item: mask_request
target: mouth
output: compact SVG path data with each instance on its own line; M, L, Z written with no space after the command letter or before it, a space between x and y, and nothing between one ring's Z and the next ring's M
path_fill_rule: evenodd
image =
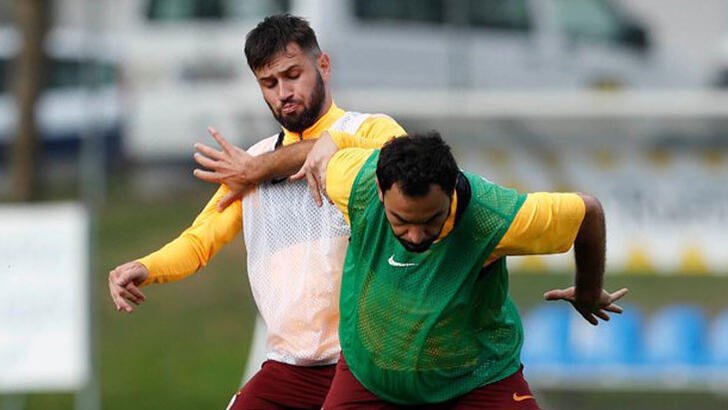
M284 115L289 115L293 114L297 111L300 106L299 104L295 103L285 103L281 108L281 113Z
M398 238L400 242L407 251L417 253L422 253L426 251L431 247L434 242L434 238L416 244L402 239Z

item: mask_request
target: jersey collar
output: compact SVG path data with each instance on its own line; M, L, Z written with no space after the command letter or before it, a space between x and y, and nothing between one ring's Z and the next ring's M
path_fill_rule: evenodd
M322 132L328 129L340 118L345 114L345 111L341 109L332 101L331 106L326 113L322 116L310 127L305 130L301 133L293 132L283 128L284 134L283 145L286 145L303 140L318 138Z
M450 206L450 211L448 216L444 224L440 234L437 240L438 241L444 238L453 230L455 223L457 207L457 190L454 190Z

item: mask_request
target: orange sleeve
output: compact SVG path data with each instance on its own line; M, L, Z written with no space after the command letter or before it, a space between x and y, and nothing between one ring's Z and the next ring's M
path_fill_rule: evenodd
M238 200L229 206L222 212L218 212L216 208L218 201L230 191L222 185L191 225L176 238L160 249L138 260L149 270L149 276L144 284L169 282L179 280L192 274L207 264L220 248L235 237L242 230L242 201Z
M568 251L572 246L580 227L585 214L585 205L583 200L578 194L570 193L542 193L529 193L506 233L488 259L487 264L505 255L525 255L562 253Z

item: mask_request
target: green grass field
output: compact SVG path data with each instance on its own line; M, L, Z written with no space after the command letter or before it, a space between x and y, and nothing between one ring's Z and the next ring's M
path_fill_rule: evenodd
M196 275L179 282L145 288L147 302L131 315L116 312L107 293L106 280L109 269L156 249L175 236L188 225L213 192L208 189L162 201L148 202L128 200L117 194L103 209L99 216L93 275L95 294L94 312L98 345L97 364L103 409L223 409L238 386L245 363L255 310L243 269L244 254L240 237L225 247L209 265ZM728 278L686 277L660 277L647 274L638 276L610 275L606 281L609 288L628 286L633 291L625 300L649 312L668 303L686 302L704 306L711 314L728 306L725 294ZM679 409L685 408L728 409L728 399L697 393L690 394L649 392L613 393L564 391L539 391L540 400L546 409ZM572 279L570 275L537 275L513 274L510 291L523 311L540 302L542 293L550 288L570 286ZM73 409L72 394L32 394L27 397L25 408L34 410Z

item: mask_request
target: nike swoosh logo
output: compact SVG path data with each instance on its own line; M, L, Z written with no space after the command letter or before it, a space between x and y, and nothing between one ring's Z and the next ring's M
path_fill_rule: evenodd
M516 402L520 402L529 399L533 399L535 398L531 395L518 395L517 393L513 393L512 399Z
M398 262L394 260L394 255L393 255L388 259L388 263L392 266L397 267L408 267L415 266L418 264L416 263L404 263Z

